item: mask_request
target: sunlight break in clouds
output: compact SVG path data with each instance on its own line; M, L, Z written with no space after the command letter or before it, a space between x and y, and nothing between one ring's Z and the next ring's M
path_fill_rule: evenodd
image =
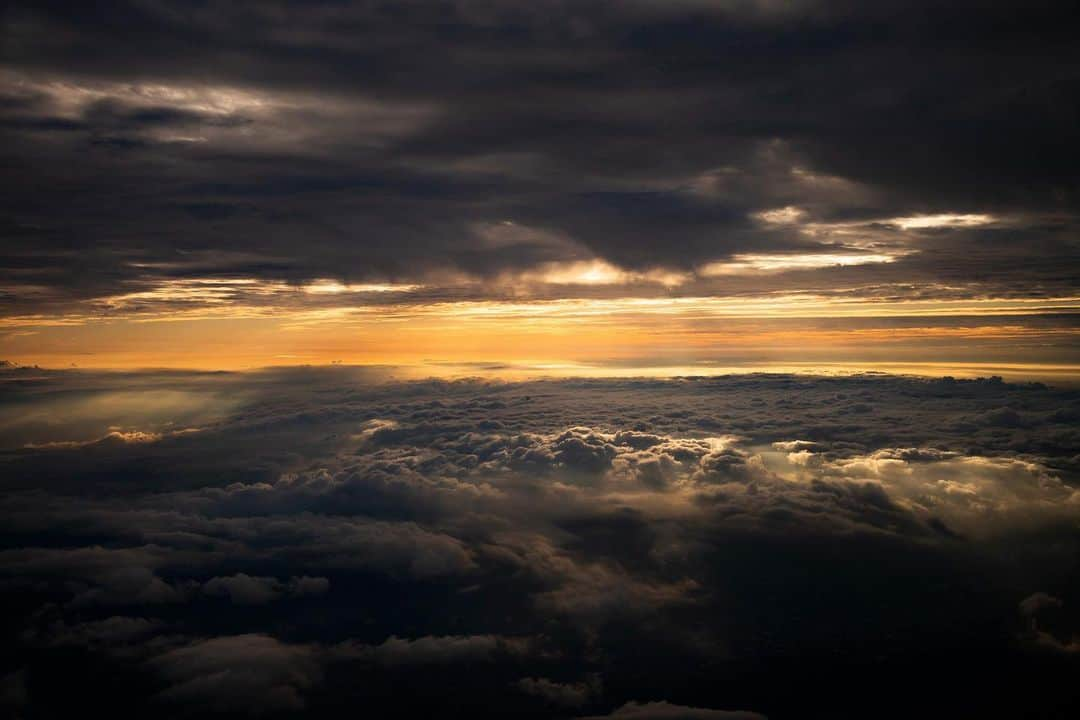
M360 283L356 284L344 283L334 280L320 279L303 286L303 290L308 293L319 294L360 293L407 293L418 289L423 286L412 284L375 283Z
M653 283L669 287L681 285L690 277L685 273L655 269L641 272L624 270L602 260L593 260L564 263L551 263L534 270L523 273L515 279L525 283L534 282L558 285L627 285L635 283Z
M905 217L893 218L887 221L905 230L915 229L961 227L975 227L990 224L996 221L994 216L983 214L935 214L933 215L918 215Z
M698 269L699 274L710 277L748 273L779 273L796 270L851 266L875 263L889 263L896 260L896 255L876 253L860 253L855 252L846 254L812 253L804 253L788 255L737 254L729 261L709 263Z

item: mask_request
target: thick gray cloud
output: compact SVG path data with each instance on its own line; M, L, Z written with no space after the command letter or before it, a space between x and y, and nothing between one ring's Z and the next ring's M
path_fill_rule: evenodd
M3 20L0 132L4 141L2 286L5 314L26 314L153 288L171 280L201 278L427 280L426 297L501 296L499 285L461 286L452 278L479 277L598 257L624 268L686 270L744 253L851 252L854 244L908 252L894 263L715 281L699 278L680 291L701 294L823 287L883 293L1064 296L1075 290L1077 159L1076 53L1068 3L857 3L647 2L521 3L471 2L206 4L143 2L11 4ZM984 214L997 219L986 227L899 227L888 219L930 213ZM761 213L790 206L803 211L799 224L762 222ZM536 293L577 294L605 289L560 287ZM646 281L631 293L667 293ZM95 312L116 312L106 301Z

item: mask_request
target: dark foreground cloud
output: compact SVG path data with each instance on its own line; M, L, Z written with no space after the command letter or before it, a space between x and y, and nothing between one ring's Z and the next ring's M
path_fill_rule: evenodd
M681 706L661 701L661 702L640 703L630 702L609 714L601 716L594 716L592 720L599 718L618 718L646 720L763 720L763 716L756 713L720 711L706 709Z
M4 374L0 584L4 597L3 703L18 717L52 717L86 706L108 707L116 717L235 715L655 718L1073 716L1080 701L1075 691L1080 504L1076 391L990 380L930 380L871 375L837 378L761 375L669 380L393 381L377 370L334 369L229 373L100 374L9 369Z

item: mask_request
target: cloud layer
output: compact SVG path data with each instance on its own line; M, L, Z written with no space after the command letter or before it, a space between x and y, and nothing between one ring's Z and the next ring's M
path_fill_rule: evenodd
M450 705L452 716L762 717L861 716L888 685L950 670L957 687L934 681L942 716L975 708L984 717L1036 708L1064 718L1077 700L1059 680L1075 670L1077 524L1080 520L1075 391L1007 383L868 376L842 378L754 375L711 379L401 382L340 368L238 374L106 374L10 370L4 382L22 415L5 419L0 582L10 603L4 669L10 702L46 715L123 687L112 701L117 713L327 714L392 705L405 715ZM95 399L129 392L150 402L165 384L187 401L132 415L139 426L126 425ZM93 411L41 425L34 411L60 399ZM962 682L987 673L1032 689L1021 697L1004 682L972 698ZM923 702L915 697L875 706L875 714L903 716ZM65 669L91 663L112 681L91 673L73 681ZM108 433L146 433L141 442L110 442ZM776 694L776 682L798 689L795 695ZM839 697L825 678L844 683Z
M377 305L466 298L711 295L840 290L862 297L1065 298L1075 295L1077 158L1076 57L1067 3L978 3L718 2L542 3L526 9L514 2L300 3L284 1L217 6L170 2L14 3L4 17L0 120L5 251L0 263L0 311L6 317L102 317L221 305Z

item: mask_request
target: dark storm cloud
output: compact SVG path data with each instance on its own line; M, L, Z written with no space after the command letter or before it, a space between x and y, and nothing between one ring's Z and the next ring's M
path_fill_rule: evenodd
M229 374L6 371L6 399L22 413L3 417L0 586L9 606L3 661L13 699L48 716L76 696L101 700L113 682L125 687L109 699L119 716L215 711L227 715L276 712L329 716L387 706L406 716L430 714L450 702L460 717L759 717L743 707L771 717L862 716L875 695L916 678L993 676L1002 681L975 699L944 686L942 707L1008 715L1016 709L1001 672L1040 691L1023 707L1076 708L1063 677L1075 670L1076 532L1079 510L1075 391L1034 385L871 376L829 378L765 375L708 379L400 382L372 370L328 369ZM47 426L38 419L61 397L80 411ZM909 716L921 698L876 708L882 716ZM159 402L157 413L138 412L138 397ZM57 693L59 678L70 678L79 693ZM842 696L834 692L837 677L854 678ZM777 682L799 691L777 696Z
M602 257L623 268L688 268L737 253L805 251L837 241L755 221L757 211L800 206L809 221L827 222L929 213L985 213L1015 220L1000 236L969 239L938 230L927 254L879 270L891 282L981 284L974 294L1018 287L1059 294L1074 287L1078 67L1067 3L797 3L741 2L521 3L481 2L195 4L157 2L12 4L4 13L2 94L4 254L2 270L9 314L136 290L176 277L416 279L448 269L482 277L552 261ZM494 241L482 229L506 220L526 230ZM902 233L899 241L922 250L921 233ZM1042 230L1047 214L1058 218L1050 236Z

